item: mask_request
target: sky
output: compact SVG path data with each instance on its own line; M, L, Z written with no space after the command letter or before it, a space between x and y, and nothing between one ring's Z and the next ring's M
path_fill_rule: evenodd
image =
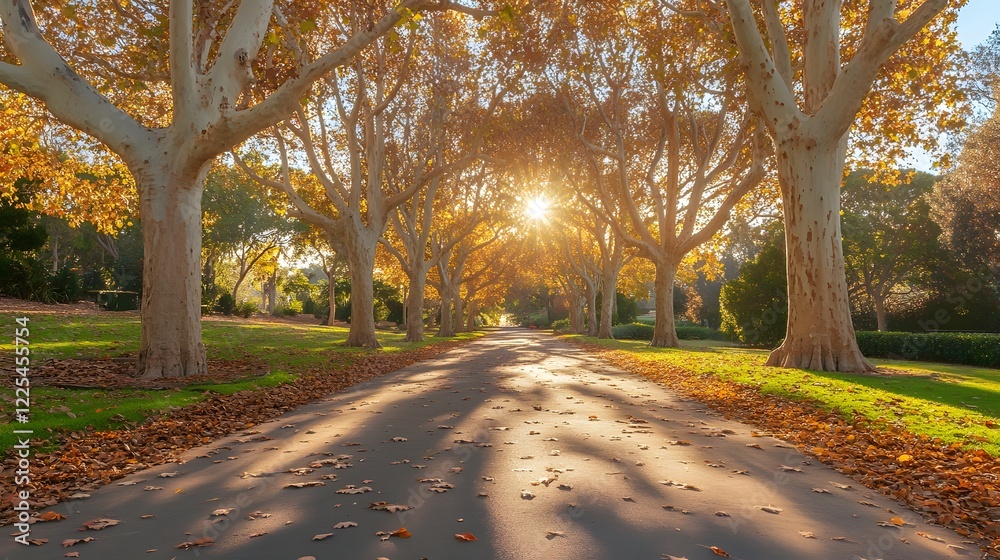
M983 42L996 27L1000 19L1000 0L970 0L966 6L960 12L958 22L958 34L964 48L968 50Z

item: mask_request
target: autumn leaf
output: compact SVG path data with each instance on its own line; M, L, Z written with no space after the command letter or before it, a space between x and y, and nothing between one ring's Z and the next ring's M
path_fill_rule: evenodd
M334 533L325 533L323 534L318 534L313 537L312 540L316 541L323 540L330 537L334 536Z
M469 533L460 533L454 535L456 540L463 541L476 541L477 539L473 534Z
M210 537L204 537L192 541L184 542L174 547L177 549L188 549L194 547L200 547L209 546L214 544L214 539Z
M48 511L38 516L36 519L41 522L57 521L65 519L65 516L53 511Z
M70 547L80 543L87 543L96 540L94 537L87 537L79 539L66 539L62 541L62 547Z
M99 518L87 522L83 525L85 529L96 530L101 530L108 527L114 526L120 523L120 520L118 520L107 518Z
M310 481L308 482L303 482L286 484L281 488L300 488L321 486L325 486L325 482L321 481Z
M354 527L358 527L358 523L351 521L345 521L337 523L332 527L335 529L342 529Z

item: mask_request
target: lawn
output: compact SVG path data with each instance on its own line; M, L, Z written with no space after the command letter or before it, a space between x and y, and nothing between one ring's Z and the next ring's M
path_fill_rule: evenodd
M876 425L901 425L913 433L953 443L958 442L971 449L981 449L995 456L1000 455L1000 370L932 363L886 360L872 360L888 375L866 376L810 371L798 369L763 367L768 351L745 349L711 341L682 341L678 349L650 348L646 342L607 340L571 335L567 338L628 352L641 363L654 362L658 365L679 368L696 375L708 375L758 388L761 392L812 402L826 409L836 411L848 419L858 415L868 418Z
M242 360L264 364L265 375L249 373L247 378L226 383L189 385L171 389L76 389L35 386L31 388L30 421L39 451L53 450L57 441L42 443L36 440L86 429L107 430L143 422L149 416L204 400L213 394L229 394L292 382L304 371L334 371L348 366L360 357L377 352L390 353L409 351L446 340L432 337L421 343L403 343L404 333L380 332L383 350L373 351L346 347L347 328L286 323L245 322L234 320L206 320L203 324L203 335L209 360ZM36 365L48 359L88 359L135 355L139 342L139 318L133 314L81 316L37 314L29 314L31 361ZM4 344L0 346L0 359L8 372L13 370L14 358L11 345L15 323L13 315L0 314ZM13 419L15 400L13 381L7 381L0 395L0 425L9 425ZM16 441L10 429L0 431L0 453L5 453ZM479 336L474 333L462 333L459 339Z

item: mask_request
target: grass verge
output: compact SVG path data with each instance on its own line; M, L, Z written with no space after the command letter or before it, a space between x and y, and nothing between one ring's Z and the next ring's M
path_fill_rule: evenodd
M764 367L767 351L738 348L707 341L683 341L680 348L650 348L646 342L607 340L571 335L566 337L613 350L628 351L639 363L681 369L696 375L706 375L752 387L763 393L809 402L850 419L860 415L876 425L901 427L916 434L939 439L947 443L959 443L967 449L981 449L995 456L1000 456L1000 370L943 364L888 360L873 360L887 375L864 376L786 368Z
M434 337L418 343L403 342L404 335L399 333L379 333L384 349L375 351L343 346L348 332L346 328L278 323L260 323L208 319L203 324L203 337L210 360L248 360L263 363L269 373L224 383L199 383L167 389L80 389L35 386L30 389L30 427L35 433L35 452L50 452L57 447L62 436L83 431L103 431L134 427L152 416L204 401L214 395L229 395L292 383L305 372L333 372L349 367L365 356L408 352L448 340ZM83 316L36 314L29 314L31 361L36 365L47 359L95 359L134 354L138 351L139 318L132 314ZM15 316L0 314L0 324L5 332L5 344L0 347L0 359L12 372L14 361L12 345ZM8 376L0 400L0 425L9 426L14 419L15 397L12 376ZM10 428L0 431L0 454L4 455L17 442ZM480 335L475 333L461 333L457 340L466 340Z

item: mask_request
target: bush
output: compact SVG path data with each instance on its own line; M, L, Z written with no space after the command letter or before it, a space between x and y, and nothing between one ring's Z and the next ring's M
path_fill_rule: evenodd
M612 328L612 336L617 339L638 340L652 340L654 329L652 325L641 323L631 323L625 324L617 325Z
M73 303L79 301L82 290L79 275L64 265L51 279L51 293L54 300L60 303Z
M721 330L736 340L748 345L761 346L776 346L784 338L787 320L787 284L783 243L773 242L764 248L758 256L741 267L739 276L723 285L720 297L722 321Z
M862 331L856 333L859 346L865 356L909 360L942 362L985 367L1000 367L1000 334L939 332L919 333Z
M239 316L244 318L248 318L253 315L259 312L260 310L259 306L255 303L247 301L239 303L235 306L234 313Z
M725 334L710 328L701 326L692 325L690 326L676 326L678 338L684 340L726 340L727 338Z
M617 339L630 340L652 340L654 329L653 325L642 323L632 323L630 324L620 325L613 327L612 332L613 336ZM684 340L723 340L726 338L724 334L707 327L679 325L675 327L679 339Z
M226 315L231 315L235 312L237 305L236 301L233 295L229 293L225 293L218 297L218 300L215 305L217 311Z
M303 312L303 303L299 301L292 301L288 304L278 306L275 310L275 315L290 316L294 316Z
M560 319L552 322L551 327L554 331L562 333L568 333L570 329L570 322L568 318L564 319Z

